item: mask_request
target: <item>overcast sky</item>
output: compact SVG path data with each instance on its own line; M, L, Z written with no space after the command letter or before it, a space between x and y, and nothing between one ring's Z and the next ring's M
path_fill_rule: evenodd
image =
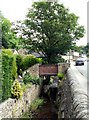
M24 19L27 12L27 9L31 7L32 3L32 2L37 1L39 0L0 0L0 9L2 13L4 16L5 17L11 21L22 20ZM70 12L72 12L76 14L78 17L79 15L79 24L84 26L86 30L87 33L87 1L89 0L59 0L59 3L63 3L66 8L69 8ZM87 43L87 34L85 34L85 36L76 44L79 45L86 45Z

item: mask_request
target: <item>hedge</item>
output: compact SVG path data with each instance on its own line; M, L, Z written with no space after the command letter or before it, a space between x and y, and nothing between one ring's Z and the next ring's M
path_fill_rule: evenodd
M0 83L2 83L2 92L1 90L2 94L2 101L3 101L9 98L9 96L10 98L12 94L11 93L11 88L15 79L17 78L17 75L21 75L23 71L27 69L33 65L37 63L42 63L42 59L40 58L36 58L35 56L31 55L23 55L25 56L18 55L14 55L11 49L3 49L2 52L2 79ZM35 81L38 85L38 81L40 80L36 79Z
M0 52L0 102L2 102L2 77L3 79L2 74L2 56Z
M11 50L5 49L6 50L2 50L2 77L3 75L2 84L2 101L3 101L9 98L10 96L11 98L11 87L13 83L13 82L17 76L17 73L16 60Z
M28 54L30 55L23 55L25 56L17 55L16 56L17 71L20 76L22 73L22 71L26 70L30 67L38 63L42 63L42 59L40 58L36 58L35 56Z

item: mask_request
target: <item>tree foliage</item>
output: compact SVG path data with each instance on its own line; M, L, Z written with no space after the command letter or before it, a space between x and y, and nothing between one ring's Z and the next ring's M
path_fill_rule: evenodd
M89 43L87 43L87 44L84 48L84 50L88 57L89 57Z
M12 23L12 30L14 35L16 35L16 41L15 39L16 44L16 48L19 49L23 47L24 48L23 40L22 35L22 28L23 30L22 22L20 21L16 21Z
M2 16L2 46L6 48L8 48L8 45L9 33L11 25L12 24L8 21L10 20L8 20Z
M85 46L81 45L82 46L78 46L75 44L73 44L71 48L72 51L75 51L80 53L81 54L85 53Z
M16 48L18 44L19 40L17 38L15 33L14 35L14 32L12 28L10 27L12 27L12 23L6 18L2 15L1 16L1 35L2 33L1 37L2 41L2 46L5 48Z
M63 4L59 4L51 2L35 2L32 6L31 10L30 8L26 16L26 18L24 24L25 24L22 30L23 30L23 36L25 39L24 44L25 42L25 46L32 46L30 47L34 49L32 50L39 51L37 52L41 51L47 59L48 63L52 63L54 58L56 58L58 54L62 54L66 52L71 48L72 42L78 40L82 37L84 36L84 27L78 24L78 18L74 13L70 13L70 11L69 10L65 8Z

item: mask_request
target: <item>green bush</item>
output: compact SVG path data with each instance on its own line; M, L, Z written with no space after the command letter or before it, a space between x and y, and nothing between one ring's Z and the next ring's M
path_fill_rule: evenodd
M35 65L37 63L42 63L42 58L37 58L34 56L30 54L29 55L25 55L23 56L18 54L17 56L16 54L16 59L17 71L18 75L22 75L22 73L25 69L26 70L33 65Z
M36 63L36 61L35 57L30 55L27 55L23 57L22 64L22 69L23 71L27 69Z
M28 73L26 73L23 78L24 85L25 84L32 83L33 84L40 85L41 81L41 78L37 77L33 77Z
M17 72L16 61L15 56L14 56L12 51L9 49L10 50L6 49L3 49L2 52L2 78L3 76L2 83L2 101L3 101L9 98L10 96L11 98L11 87L15 78L17 77Z
M22 65L22 71L23 71L34 65L38 63L42 63L42 59L40 58L36 58L35 56L31 55L25 55L23 58L22 63L21 67Z
M64 78L64 74L62 73L58 73L57 75L60 80L62 80Z
M43 61L43 59L41 58L36 58L36 62L38 63L42 63Z
M20 84L18 80L16 80L13 84L11 88L11 92L12 98L16 98L16 99L20 98L23 94L23 91Z
M6 54L10 56L14 55L13 54L12 50L10 49L2 49L2 53L5 54Z
M28 73L26 73L23 78L24 85L25 84L27 84L31 82L32 78L32 76Z
M31 80L32 84L39 85L41 84L41 78L37 77L32 77L32 82Z
M22 56L18 54L17 56L16 54L16 59L17 71L18 75L21 75L22 77L22 63L23 57Z

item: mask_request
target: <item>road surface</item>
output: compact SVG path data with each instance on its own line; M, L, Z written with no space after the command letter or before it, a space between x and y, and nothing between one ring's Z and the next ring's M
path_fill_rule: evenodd
M88 68L89 62L85 62L85 64L81 66L75 66L75 65L74 61L72 64L71 62L71 67L73 70L74 71L74 75L75 75L77 79L80 84L81 88L83 89L86 94L88 94L88 90L89 92L88 87L89 89L88 84L89 82L88 81L89 73L88 75L89 66Z
M89 70L89 66L88 68L89 64L89 62L86 62L85 60L84 65L80 66L76 66L76 67L83 76L87 79L87 78L89 75L89 74L87 74Z
M85 60L84 65L85 66L76 66L77 69L84 77L85 78L84 81L79 80L79 81L81 85L87 93L89 96L89 60L87 63Z

